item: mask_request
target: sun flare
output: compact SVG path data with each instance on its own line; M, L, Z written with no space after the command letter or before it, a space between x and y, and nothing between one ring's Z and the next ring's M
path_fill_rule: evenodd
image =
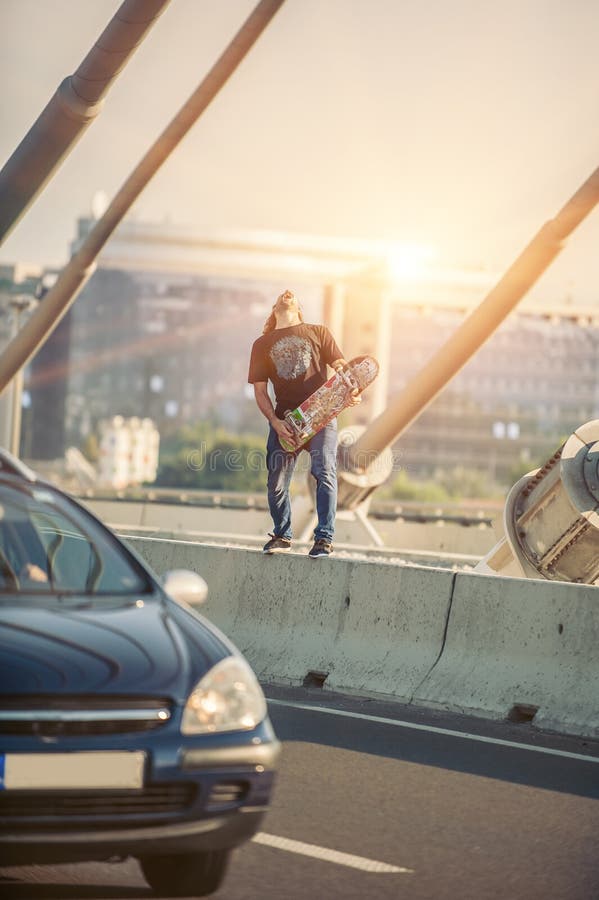
M427 245L402 243L395 245L388 250L386 262L388 273L392 280L396 282L415 281L422 279L426 274L428 268L435 255L434 249Z

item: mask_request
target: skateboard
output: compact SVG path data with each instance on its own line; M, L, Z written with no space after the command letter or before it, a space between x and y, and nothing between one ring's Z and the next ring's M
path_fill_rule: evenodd
M297 442L294 447L284 440L280 440L281 445L287 452L294 452L300 449L318 432L350 405L351 392L356 389L361 392L378 377L379 363L371 356L362 356L353 359L331 377L299 406L295 409L284 414L284 420L295 433Z

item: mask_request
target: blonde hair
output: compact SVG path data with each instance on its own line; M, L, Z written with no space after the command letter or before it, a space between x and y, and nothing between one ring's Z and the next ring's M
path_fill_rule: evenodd
M276 318L273 305L272 311L266 321L263 328L263 334L267 334L275 330L276 326ZM301 324L304 320L301 308L298 305L298 316Z

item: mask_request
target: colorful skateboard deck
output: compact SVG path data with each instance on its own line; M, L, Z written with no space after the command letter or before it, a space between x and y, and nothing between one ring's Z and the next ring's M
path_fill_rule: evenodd
M361 393L378 376L379 364L372 356L355 357L330 378L298 407L285 413L284 419L296 435L298 442L295 447L283 440L280 441L282 447L289 452L294 452L299 449L334 418L350 405L351 392L356 389Z

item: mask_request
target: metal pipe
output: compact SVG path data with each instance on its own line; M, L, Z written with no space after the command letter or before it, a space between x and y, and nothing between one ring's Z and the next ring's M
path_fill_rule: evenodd
M64 79L47 105L0 172L0 243L5 239L102 108L103 98L110 86L171 0L125 0L97 41L73 75Z
M116 227L149 181L197 120L249 51L285 0L261 0L204 79L139 163L85 239L21 331L0 357L0 392L43 343L74 301L78 293L95 268L96 257Z
M599 201L599 167L570 199L555 217L544 225L484 300L464 321L450 338L397 396L392 399L385 411L374 420L347 452L346 463L350 470L359 471L367 469L378 456L398 438L423 411L493 333L558 254L565 240Z
M12 382L12 392L11 429L9 449L12 454L18 458L20 454L22 411L23 379L23 371L21 368L16 374Z

